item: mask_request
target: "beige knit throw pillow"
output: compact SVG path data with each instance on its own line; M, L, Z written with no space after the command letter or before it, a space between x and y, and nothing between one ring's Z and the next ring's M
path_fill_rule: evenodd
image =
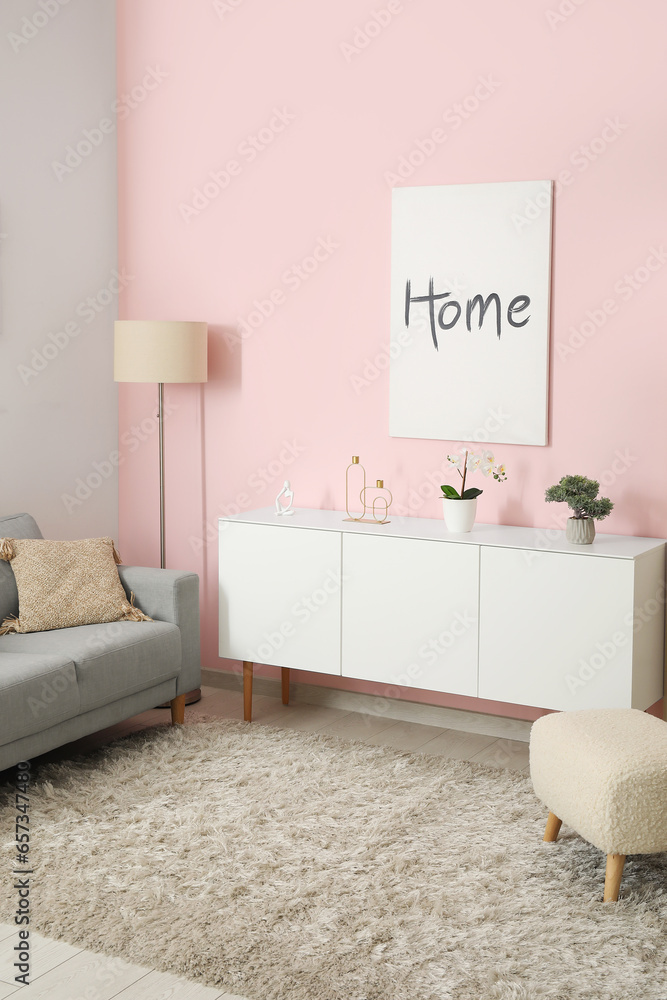
M133 605L134 594L128 602L115 565L121 562L110 537L71 541L57 541L38 539L0 539L0 559L10 562L15 576L19 598L19 616L6 618L0 627L0 634L32 632L123 620L138 621L152 621Z

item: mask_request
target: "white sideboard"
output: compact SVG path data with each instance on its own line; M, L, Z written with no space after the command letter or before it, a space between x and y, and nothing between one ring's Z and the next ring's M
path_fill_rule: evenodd
M587 547L550 539L539 529L477 524L469 534L449 534L442 520L397 517L382 525L347 522L342 512L298 509L289 517L276 516L272 507L219 520L219 656L244 661L245 718L250 720L254 662L282 666L283 701L288 699L289 667L377 682L391 695L393 688L412 687L548 709L631 707L645 710L663 694L665 615L665 540L601 534Z

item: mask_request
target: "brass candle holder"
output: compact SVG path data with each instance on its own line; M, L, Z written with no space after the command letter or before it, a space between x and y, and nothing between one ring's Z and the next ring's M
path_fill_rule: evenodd
M359 456L353 456L351 461L346 470L346 510L348 517L344 520L357 521L363 518L365 511L365 506L361 515L358 517L353 516L349 509L349 479L350 469L357 467L361 470L363 477L363 484L360 491L359 496L362 503L361 497L366 487L366 476L365 469L359 462Z
M365 493L369 490L377 489L382 495L372 497L372 507L371 505L372 520L376 523L387 523L387 518L389 507L393 501L393 497L390 490L384 486L384 481L379 478L376 482L376 487L365 487L363 491L364 513L366 513L366 508ZM388 498L382 494L384 493L388 494Z
M378 524L388 523L388 512L393 499L391 491L385 486L382 479L376 480L376 487L366 486L366 476L365 469L359 462L359 456L353 456L352 461L346 470L346 511L348 516L343 520L352 522ZM363 474L363 484L359 493L359 498L363 509L359 516L353 516L350 511L350 470L357 466ZM379 495L372 496L373 491L379 491ZM370 490L371 495L366 498Z

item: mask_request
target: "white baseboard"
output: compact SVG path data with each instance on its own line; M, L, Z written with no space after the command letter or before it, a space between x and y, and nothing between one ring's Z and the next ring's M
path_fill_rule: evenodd
M292 683L290 687L290 703L321 705L369 715L463 731L528 742L532 723L528 721L400 700L329 688L317 685ZM202 667L202 685L231 690L242 690L242 678L240 673L230 672ZM253 681L253 692L259 695L281 698L281 681L268 678L256 677Z

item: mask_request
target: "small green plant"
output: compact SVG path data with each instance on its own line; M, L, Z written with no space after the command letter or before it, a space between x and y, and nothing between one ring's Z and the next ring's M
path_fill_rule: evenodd
M452 467L456 469L462 480L460 493L452 485L442 485L441 488L446 499L474 499L484 491L478 488L465 488L467 473L479 470L486 476L492 475L494 479L501 482L507 480L506 469L504 464L494 465L494 455L489 451L484 451L480 453L472 453L466 450L464 456L456 455L448 455L447 458Z
M580 475L563 476L560 481L546 490L545 495L546 502L563 502L567 503L576 519L590 518L596 520L601 520L608 516L614 507L613 503L610 499L598 496L600 485L598 481L592 480Z

